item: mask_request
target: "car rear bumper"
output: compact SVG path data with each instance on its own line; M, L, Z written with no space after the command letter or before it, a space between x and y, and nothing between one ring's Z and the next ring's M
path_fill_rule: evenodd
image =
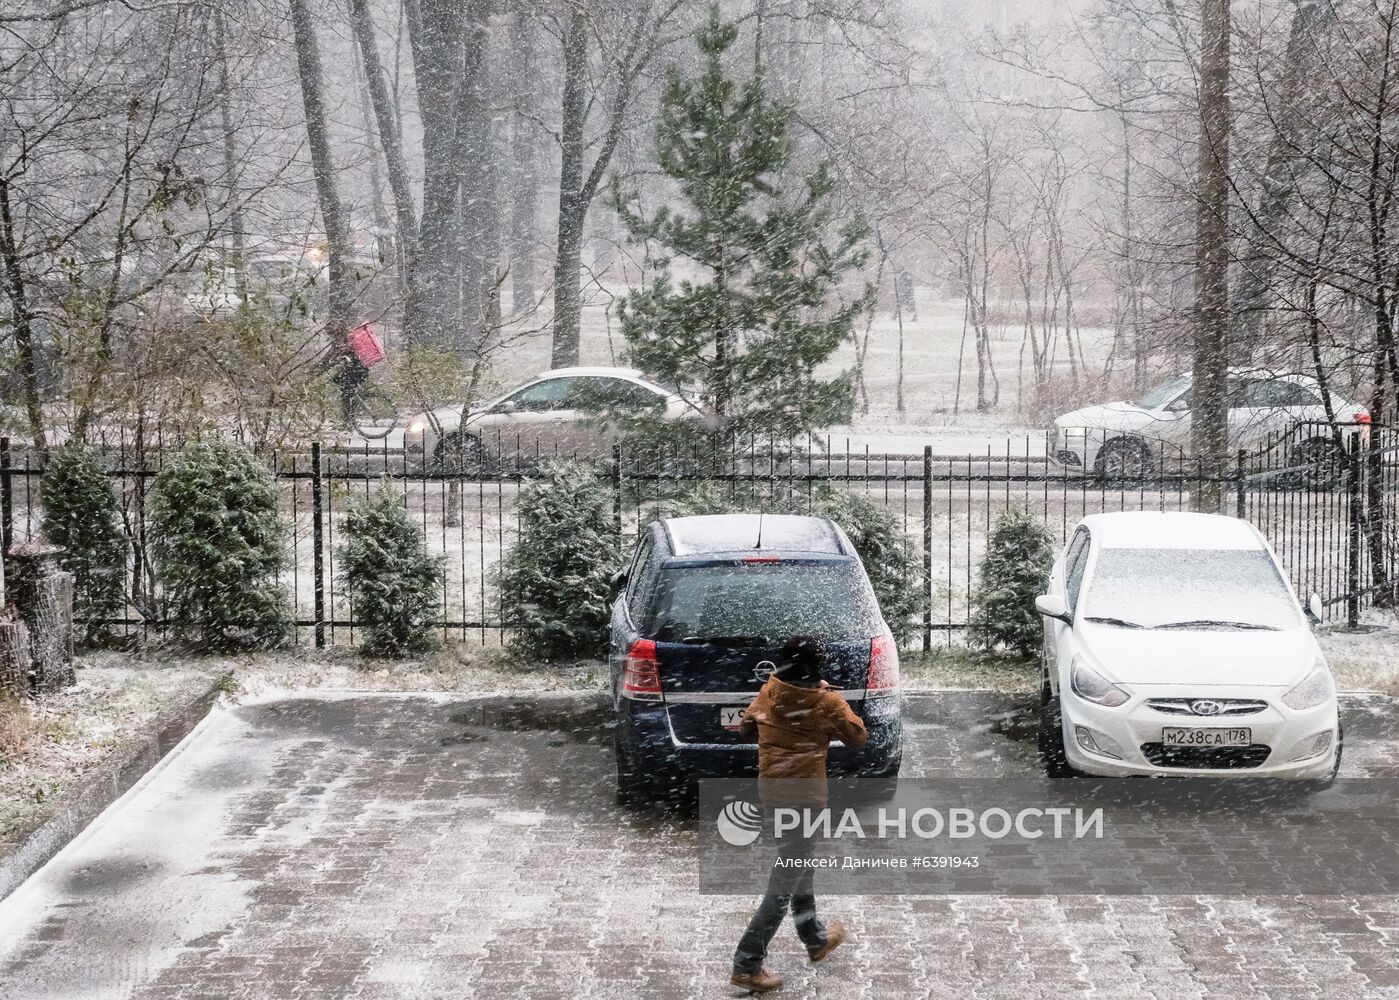
M660 704L625 703L618 718L617 742L619 750L627 755L637 773L671 779L693 780L703 778L744 778L756 776L758 769L758 748L756 744L685 743L677 739L671 728L665 706ZM867 711L865 720L871 739L857 750L834 742L828 750L827 767L829 776L889 776L897 774L902 754L902 726L898 698L882 698L877 711Z

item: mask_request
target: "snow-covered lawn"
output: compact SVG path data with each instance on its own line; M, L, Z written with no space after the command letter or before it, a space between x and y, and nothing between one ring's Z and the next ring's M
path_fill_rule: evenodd
M1362 631L1353 633L1337 627L1318 629L1317 636L1341 691L1381 691L1399 697L1399 614L1393 611L1370 610L1362 615Z
M125 655L103 654L85 659L78 672L78 685L23 706L4 705L14 736L0 754L0 854L13 847L11 839L23 824L47 811L56 796L78 783L86 774L106 762L125 741L150 732L159 717L182 708L208 690L224 669L218 661L147 659Z

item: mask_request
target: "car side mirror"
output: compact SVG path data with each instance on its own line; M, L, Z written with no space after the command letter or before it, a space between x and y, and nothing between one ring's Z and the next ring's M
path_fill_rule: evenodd
M616 572L610 577L609 584L609 592L608 603L615 601L625 587L628 579L626 571L622 570Z
M505 414L515 413L518 408L516 403L509 400L502 402L495 407L495 412Z
M1064 599L1056 595L1040 595L1035 598L1035 609L1040 615L1062 621L1067 624L1072 624L1072 615Z
M1308 614L1314 624L1319 624L1323 621L1324 606L1319 594L1314 593L1309 596L1306 607Z

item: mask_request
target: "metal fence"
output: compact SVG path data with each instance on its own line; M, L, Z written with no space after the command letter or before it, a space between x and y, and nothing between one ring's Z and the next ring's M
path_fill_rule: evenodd
M1254 523L1277 550L1301 595L1320 594L1330 619L1356 621L1363 607L1392 586L1394 556L1399 547L1399 433L1392 429L1345 428L1335 431L1337 467L1320 477L1287 449L1269 446L1237 454L1232 472L1207 477L1194 462L1164 458L1129 472L1082 472L1053 458L1056 443L1046 435L1004 440L977 454L940 455L932 443L919 455L876 454L830 438L781 443L752 441L701 456L650 451L643 457L596 445L603 453L580 454L514 441L485 464L471 468L379 444L329 447L314 443L262 456L277 477L290 542L285 584L294 608L297 642L319 646L356 641L358 625L338 571L341 524L348 505L388 480L444 565L436 626L447 640L499 643L508 631L494 572L518 534L517 493L546 457L593 460L612 485L613 516L625 548L658 502L699 483L729 506L761 508L781 497L789 509L813 503L823 489L857 491L889 512L904 527L911 564L922 569L909 586L925 587L926 614L904 641L929 646L966 628L981 559L995 519L1009 509L1027 510L1041 517L1061 542L1085 514L1124 510L1189 510L1200 489L1223 491L1228 511ZM175 449L174 442L120 435L105 444L131 550L127 614L109 624L130 634L163 634L170 626L147 550L147 499L154 478ZM41 527L41 455L0 440L0 522L5 548L38 535Z

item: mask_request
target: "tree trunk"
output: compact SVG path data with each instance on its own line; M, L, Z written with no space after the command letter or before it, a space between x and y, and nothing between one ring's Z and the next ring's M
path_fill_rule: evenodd
M491 151L491 116L489 106L487 0L471 0L467 4L461 97L458 113L458 153L456 157L461 217L460 240L462 317L468 353L480 340L488 260L494 257L496 207L493 194Z
M555 368L577 365L580 357L581 295L580 269L586 206L582 192L585 113L584 78L587 60L587 21L581 5L575 4L569 17L563 46L564 68L561 125L561 157L557 247L554 274L554 317L552 364Z
M512 123L511 146L511 161L514 171L509 243L509 264L512 286L512 312L519 313L533 305L536 293L536 247L538 238L535 228L539 188L538 177L538 147L536 129L532 116L536 113L534 35L532 22L522 13L518 13L512 25L511 34L512 61L516 77L515 94L517 112Z
M330 142L329 121L324 99L322 67L312 14L306 0L289 0L306 123L307 137L323 225L326 233L329 281L329 311L326 333L331 348L336 351L344 346L344 338L353 325L354 301L352 252L348 224L340 196Z
M1228 174L1230 124L1229 91L1230 0L1204 0L1202 14L1202 47L1200 65L1200 143L1197 180L1198 188L1192 407L1192 449L1203 479L1193 494L1195 509L1206 512L1219 512L1223 496L1222 478L1227 470L1228 428L1227 378L1229 309L1228 286Z
M229 226L232 251L225 259L225 265L234 270L239 298L247 302L246 234L241 203L239 199L237 161L237 132L234 124L231 103L231 79L226 34L226 17L220 12L215 15L216 41L219 59L220 105L220 128L222 132L222 153L224 180L230 205Z
M395 229L401 280L405 295L411 300L418 234L416 211L410 177L404 158L392 95L389 90L379 53L375 30L367 0L350 0L351 20L363 64L366 84L377 128L379 146L383 153L389 187L395 202Z
M1255 212L1255 244L1242 262L1234 308L1235 343L1231 346L1234 362L1247 365L1258 346L1271 296L1273 277L1273 259L1267 247L1279 239L1296 191L1292 171L1297 138L1292 131L1297 124L1305 87L1310 83L1315 63L1311 56L1318 51L1317 34L1331 13L1331 4L1322 0L1303 0L1298 6L1289 32L1282 78L1270 101L1277 109L1274 134L1269 146Z
M423 186L421 221L407 325L414 342L445 348L460 346L460 254L458 198L458 174L454 160L456 154L462 62L464 11L458 0L423 0L408 5L410 40L418 89L422 134Z
M31 311L28 306L27 290L15 235L15 229L8 178L0 176L0 254L4 267L4 285L11 304L13 334L23 388L27 418L34 447L42 454L47 451L45 418L42 407L34 343Z

